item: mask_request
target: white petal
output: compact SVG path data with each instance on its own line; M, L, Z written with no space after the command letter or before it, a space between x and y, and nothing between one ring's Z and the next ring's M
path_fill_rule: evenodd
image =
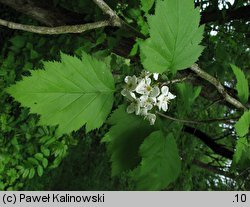
M138 84L142 81L144 80L142 78L138 77L137 80L137 84Z
M159 73L153 73L153 76L154 80L158 80Z
M158 101L160 102L157 102L156 106L157 105L159 109L160 111L162 107L162 101Z
M151 103L151 104L155 105L157 101L156 97L149 97L149 99Z
M148 113L147 117L146 117L150 122L151 126L152 125L154 124L156 119L156 115L154 114Z
M133 102L136 98L135 94L131 92L128 92L126 96L127 98L128 99Z
M147 110L151 110L153 107L153 105L149 103L148 102L145 106L145 107Z
M138 85L135 90L136 90L137 93L142 94L142 95L146 93L146 86L145 81L141 81Z
M143 78L150 76L152 74L150 72L143 70L145 71L142 71L140 76Z
M147 77L145 79L145 83L148 85L152 84L151 83L151 79Z
M156 99L161 102L164 100L165 96L162 94Z
M135 112L135 105L136 104L132 103L127 107L127 113L130 113L128 114L133 113Z
M136 97L135 93L131 92L129 93L132 98L132 99L136 99Z
M132 77L130 76L126 76L124 80L126 82L124 83L129 83Z
M148 96L146 95L142 95L140 98L141 103L142 102L146 102L148 100Z
M169 92L167 96L168 99L174 99L176 96Z
M123 96L127 96L127 90L125 89L124 88L121 92L121 93Z
M167 102L163 102L162 105L162 109L165 113L168 109L168 105Z
M152 88L152 90L150 94L151 97L156 97L160 94L160 90L159 87L155 86Z
M141 108L140 113L140 115L145 116L147 116L148 112L147 114L148 110L145 108Z
M144 106L148 99L148 96L146 95L144 95L140 97L140 102L141 106Z
M132 76L131 81L132 84L135 85L137 84L137 78L134 74L134 76Z
M163 86L161 89L162 94L167 95L169 91L169 90L168 86Z
M135 114L138 115L140 114L140 111L141 109L139 104L137 104L135 108Z

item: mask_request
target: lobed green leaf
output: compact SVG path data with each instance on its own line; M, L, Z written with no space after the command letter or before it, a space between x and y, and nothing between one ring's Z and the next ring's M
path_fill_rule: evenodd
M235 125L236 132L238 136L243 137L249 132L250 122L250 111L246 111L248 112L244 112L244 113Z
M199 8L194 9L193 0L163 0L165 1L158 0L156 4L155 15L149 17L148 21L150 28L150 38L140 44L141 52L141 59L144 66L148 71L162 73L166 71L170 71L174 73L178 70L186 69L192 65L199 57L203 50L203 46L198 45L202 41L204 26L199 27L200 17Z
M141 9L145 12L147 13L152 7L155 1L156 0L141 0Z
M246 103L248 101L249 95L249 90L248 81L245 76L245 75L242 70L238 67L232 64L231 63L231 67L236 77L237 81L236 87L238 94L239 99L244 103Z
M243 137L242 137L238 139L237 142L236 146L236 150L233 157L234 162L237 164L244 155L244 153L248 155L246 156L248 156L250 160L250 145L247 140L247 138Z
M65 54L61 54L61 62L45 62L44 65L45 70L37 70L31 71L31 77L25 77L14 85L7 89L7 92L11 95L24 106L30 108L31 113L41 114L40 125L59 125L57 131L57 135L61 135L65 133L69 133L78 129L85 124L87 132L101 126L110 112L113 104L114 80L110 71L107 67L105 63L99 61L84 53L81 60L75 57L72 57Z
M134 170L132 174L134 179L136 180L138 190L160 190L166 188L169 184L177 179L181 170L181 163L176 143L172 133L171 133L166 136L160 131L155 131L148 136L143 143L140 148L140 153L142 160L140 166Z
M132 169L138 165L140 161L140 157L138 153L139 147L145 138L152 132L152 128L147 121L142 119L143 118L132 114L128 114L124 105L122 105L115 111L114 111L108 122L112 126L109 131L101 141L108 143L108 151L111 155L112 169L112 176L115 176L126 170Z

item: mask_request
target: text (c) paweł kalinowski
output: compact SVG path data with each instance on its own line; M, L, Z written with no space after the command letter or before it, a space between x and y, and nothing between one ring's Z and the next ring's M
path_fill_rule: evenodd
M79 202L86 203L103 203L104 201L104 194L88 195L72 195L68 194L52 193L54 194L40 195L34 195L20 194L19 197L19 202L21 203L25 202L30 203L47 203L51 202L56 203L81 203Z

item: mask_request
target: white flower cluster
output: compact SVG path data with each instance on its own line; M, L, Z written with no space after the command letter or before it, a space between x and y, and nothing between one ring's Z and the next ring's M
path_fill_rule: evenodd
M169 92L169 88L166 86L162 86L160 90L157 82L159 74L157 73L151 73L144 70L139 77L133 76L126 76L125 81L126 84L124 88L120 93L127 98L131 102L127 109L127 113L134 113L137 115L145 116L143 117L148 120L152 126L156 121L156 116L154 112L157 106L159 110L167 111L170 100L175 98L176 96Z

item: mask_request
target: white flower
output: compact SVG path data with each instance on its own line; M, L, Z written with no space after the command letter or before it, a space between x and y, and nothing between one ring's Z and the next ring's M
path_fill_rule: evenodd
M142 116L146 116L148 113L148 109L144 107L140 108L140 115Z
M160 94L160 90L159 87L155 86L153 87L150 85L151 81L151 79L149 78L144 78L146 79L142 79L136 88L137 89L135 89L138 94L150 96L150 97L155 98Z
M126 76L124 80L127 85L132 89L130 90L134 90L136 88L137 82L137 78L134 74L131 78L131 76Z
M140 97L140 106L142 107L140 113L140 115L145 116L149 113L147 112L152 109L155 104L155 99L147 96L148 95L144 95Z
M161 110L162 110L166 112L168 109L168 104L170 100L175 98L176 96L169 92L169 88L167 86L163 86L161 89L162 94L157 98L158 102L157 101L157 105L160 111Z
M125 87L121 92L122 95L127 97L128 99L132 101L134 99L136 99L135 93L132 91L136 91L135 90L137 86L137 78L134 74L134 76L130 77L132 76L126 76L125 79L126 86Z
M156 98L145 95L144 95L140 97L140 101L141 107L148 108L146 109L151 110L153 108L153 104L154 106L156 102Z
M156 119L156 115L151 113L148 113L145 117L150 123L150 125L154 125Z
M154 86L151 90L149 94L149 97L154 98L155 98L160 94L160 90L158 86Z
M169 92L169 88L167 86L163 86L161 89L158 87L159 83L157 83L159 77L159 73L153 73L146 71L142 71L139 77L134 76L136 75L130 76L126 76L125 81L125 87L120 93L128 99L130 104L127 108L127 113L134 113L137 115L143 116L145 119L149 121L152 126L156 120L156 115L154 112L158 106L159 110L168 111L168 105L171 99L174 99L176 96Z
M140 106L140 100L139 99L135 99L127 108L127 113L134 113L134 111L136 115L139 115L140 113L141 107L140 109L141 104Z
M151 82L151 79L147 77L146 77L140 81L135 90L138 94L142 94L142 95L150 93L147 91L151 91L151 89L153 87L150 86Z
M141 101L144 102L151 102L154 106L156 103L157 99L156 99L157 97L160 93L160 89L156 86L152 87L154 88L151 87L149 92L148 90L147 93L146 93L140 97Z

